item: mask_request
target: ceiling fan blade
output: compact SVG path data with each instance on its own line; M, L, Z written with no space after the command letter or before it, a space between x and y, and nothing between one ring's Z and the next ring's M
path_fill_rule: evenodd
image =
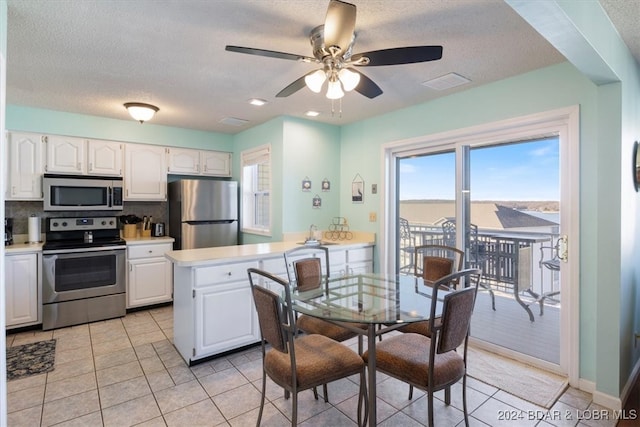
M324 43L327 48L334 46L338 47L337 56L341 55L350 47L355 29L356 13L356 6L352 4L337 0L331 0L328 7L324 25Z
M225 50L233 52L255 55L269 57L273 58L317 63L318 61L317 59L300 55L293 54L274 51L268 50L245 47L226 45Z
M356 62L364 56L369 58L369 63L359 65L374 66L395 65L415 63L442 59L443 46L414 46L412 47L405 47L386 49L360 53L352 55L350 62ZM358 65L357 62L352 65Z
M369 78L362 73L354 69L349 69L352 71L360 75L360 80L358 84L354 89L356 91L370 99L372 99L382 94L383 92L380 87Z
M317 70L311 72L306 74L293 82L279 92L275 97L287 97L293 94L303 88L306 87L305 78L307 75L311 74Z

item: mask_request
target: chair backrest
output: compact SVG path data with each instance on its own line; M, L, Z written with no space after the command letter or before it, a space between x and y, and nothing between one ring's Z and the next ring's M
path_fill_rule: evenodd
M464 262L464 252L454 247L439 245L424 245L415 247L416 261L414 267L414 275L423 278L427 284L432 284L443 277L455 272L462 270Z
M398 220L398 235L400 242L400 247L407 247L414 246L415 244L414 238L411 232L409 222L407 219L399 217Z
M319 288L322 284L328 280L330 274L329 255L328 247L322 246L315 246L313 247L301 246L285 252L284 257L287 271L287 275L290 283L295 283L296 287L302 290L309 290ZM324 264L324 273L321 265Z
M438 339L437 353L442 353L454 350L463 344L468 335L475 301L475 293L476 289L472 287L467 287L448 294L444 297L443 308L441 319L441 326Z
M268 343L275 349L287 354L290 341L289 339L295 332L292 327L295 324L291 307L291 302L290 291L288 282L265 271L253 268L247 269L254 302L258 316L262 339ZM285 305L282 301L281 296L266 287L267 284L275 284L282 288L285 294Z
M430 331L436 331L437 337L431 345L437 346L433 349L439 353L451 350L463 343L468 333L471 315L475 301L475 297L482 275L481 269L465 269L446 276L435 282L432 287L431 306L429 322ZM437 308L442 303L442 314L438 317ZM437 295L447 291L443 298Z

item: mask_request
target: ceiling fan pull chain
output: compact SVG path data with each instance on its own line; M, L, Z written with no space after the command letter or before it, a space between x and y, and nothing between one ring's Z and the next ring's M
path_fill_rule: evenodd
M335 113L334 105L334 101L332 98L331 103L331 116L334 117L334 111Z
M342 118L342 98L340 98L339 101L339 118Z

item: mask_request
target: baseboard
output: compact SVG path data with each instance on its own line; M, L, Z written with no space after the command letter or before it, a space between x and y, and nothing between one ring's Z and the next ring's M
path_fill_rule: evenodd
M611 410L622 410L622 400L618 397L609 395L605 393L597 391L594 382L582 379L580 379L580 390L591 393L592 397L593 403L597 404Z
M635 364L631 374L628 378L622 390L620 398L621 402L621 406L624 407L633 388L636 382L640 376L640 359L638 359Z

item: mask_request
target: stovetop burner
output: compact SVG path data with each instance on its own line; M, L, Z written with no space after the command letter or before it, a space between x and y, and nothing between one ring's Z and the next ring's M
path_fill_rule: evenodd
M127 244L120 236L118 225L117 217L82 217L78 218L68 217L62 218L47 218L46 223L46 240L42 250L74 249L119 246Z

